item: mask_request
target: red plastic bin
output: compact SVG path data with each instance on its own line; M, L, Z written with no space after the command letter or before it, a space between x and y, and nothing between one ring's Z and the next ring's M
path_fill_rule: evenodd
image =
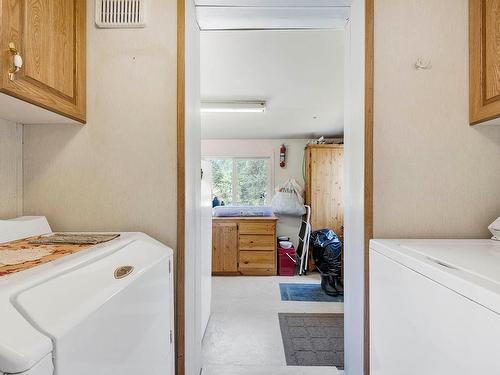
M294 276L295 272L296 264L296 251L294 247L287 249L278 246L278 272L280 276Z

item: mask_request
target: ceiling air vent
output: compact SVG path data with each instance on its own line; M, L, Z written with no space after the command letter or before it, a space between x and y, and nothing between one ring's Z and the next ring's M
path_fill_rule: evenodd
M139 28L145 26L145 6L146 0L96 0L96 25L100 28Z

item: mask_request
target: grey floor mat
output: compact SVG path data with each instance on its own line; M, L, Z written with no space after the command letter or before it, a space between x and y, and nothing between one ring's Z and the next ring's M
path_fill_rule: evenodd
M344 368L344 318L343 314L321 314L279 313L279 319L287 365L294 366L334 366L340 369Z

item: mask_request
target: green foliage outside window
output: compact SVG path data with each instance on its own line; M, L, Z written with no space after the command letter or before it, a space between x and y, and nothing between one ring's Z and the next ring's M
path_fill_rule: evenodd
M239 159L235 161L236 163L237 177L238 199L238 204L243 205L249 205L253 206L266 204L267 200L268 173L266 165L266 160L262 159Z
M269 203L268 193L270 184L269 177L269 159L234 158L234 159L211 159L213 182L213 193L226 205L248 205L252 206L259 205L264 205Z
M225 205L232 205L232 188L233 184L232 180L233 170L232 159L220 159L218 160L210 160L212 168L213 189L213 193L219 200L224 202Z

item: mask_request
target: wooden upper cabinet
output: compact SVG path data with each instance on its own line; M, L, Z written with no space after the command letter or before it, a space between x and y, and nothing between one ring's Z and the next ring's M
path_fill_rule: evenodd
M1 62L2 79L0 91L7 94L83 123L86 119L85 44L86 5L84 0L0 0L2 11L1 39L3 55ZM14 47L22 58L23 64L17 73L11 74L15 51L8 46Z
M494 119L500 117L500 0L469 0L469 23L470 83L470 123L475 124Z

